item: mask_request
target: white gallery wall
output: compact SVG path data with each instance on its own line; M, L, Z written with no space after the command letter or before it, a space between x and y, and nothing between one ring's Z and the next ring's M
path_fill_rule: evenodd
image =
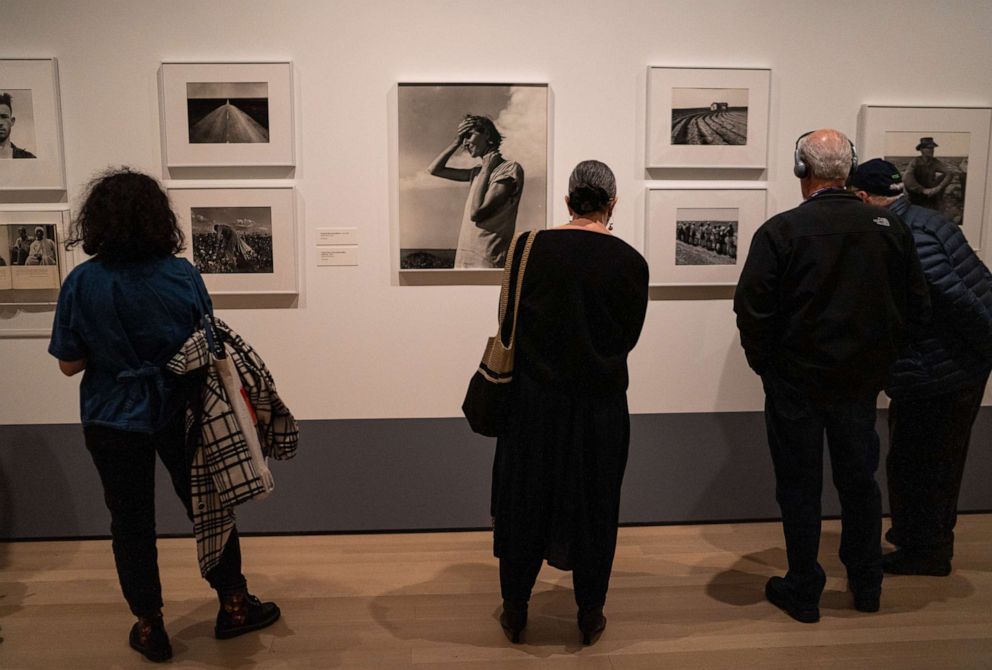
M294 64L297 161L295 175L301 292L295 306L244 306L219 312L264 355L288 404L300 419L458 417L466 383L496 322L497 285L405 285L394 270L396 227L396 82L547 82L551 92L551 224L566 222L564 198L569 171L580 159L597 158L614 167L620 188L615 232L640 250L643 239L645 187L658 184L644 169L646 67L661 66L771 68L768 171L749 181L768 185L768 215L797 205L801 196L791 166L794 139L802 132L827 125L855 135L860 105L992 106L992 3L987 0L812 3L792 0L566 1L328 0L167 0L2 0L0 58L58 58L70 208L74 210L87 179L108 166L125 164L163 178L157 75L161 61L291 60ZM630 406L635 413L756 411L764 397L739 348L728 290L654 292L640 343L631 358ZM47 353L47 338L0 336L0 425L78 422L77 379L64 379ZM358 227L360 244L358 267L317 267L316 228ZM0 330L33 329L50 324L52 312L0 309ZM990 217L987 204L984 221L987 240Z

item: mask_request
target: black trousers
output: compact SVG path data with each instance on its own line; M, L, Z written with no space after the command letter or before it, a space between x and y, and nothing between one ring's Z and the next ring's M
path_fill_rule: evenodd
M881 495L875 476L879 461L879 439L875 429L875 396L853 399L838 399L827 402L815 401L798 389L776 376L771 375L763 379L766 393L765 418L776 479L776 497L781 509L789 568L786 578L799 598L808 603L817 604L825 583L825 575L817 559L820 538L824 434L829 448L834 484L838 492L842 510L842 529L840 553L852 589L866 593L881 589Z
M909 551L925 553L939 559L951 559L953 555L954 528L956 524L958 498L962 481L972 427L977 416L988 379L988 374L982 379L954 392L916 400L892 400L889 411L890 448L887 459L888 491L893 525L885 536L890 542Z
M85 442L101 478L106 506L110 512L113 553L123 594L132 612L137 616L149 615L160 610L163 604L157 559L154 499L155 453L159 456L170 475L174 489L191 519L190 462L187 452L183 417L181 412L165 429L153 434L134 433L100 426L84 427ZM207 576L208 583L217 591L220 598L245 589L246 581L241 572L241 556L238 534L234 529L218 564Z
M544 559L519 560L499 558L501 594L504 600L516 603L527 603ZM601 607L605 604L612 564L612 559L610 564L593 568L575 566L572 571L574 596L579 610L588 610Z

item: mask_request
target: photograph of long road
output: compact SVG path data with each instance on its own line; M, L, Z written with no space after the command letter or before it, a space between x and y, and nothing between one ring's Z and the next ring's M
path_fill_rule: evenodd
M671 141L673 145L747 145L748 89L700 88L672 88L672 114Z
M268 94L268 84L249 82L213 83L189 82L187 86L187 102L189 141L193 144L216 143L269 143Z

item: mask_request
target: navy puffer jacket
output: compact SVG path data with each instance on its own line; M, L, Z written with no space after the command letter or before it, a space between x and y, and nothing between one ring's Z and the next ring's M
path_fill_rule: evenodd
M903 197L890 205L890 210L899 215L911 229L929 289L933 313L931 321L913 334L911 344L894 365L886 391L891 398L924 398L952 392L979 380L992 370L992 275L967 242L959 227L932 210L911 204Z

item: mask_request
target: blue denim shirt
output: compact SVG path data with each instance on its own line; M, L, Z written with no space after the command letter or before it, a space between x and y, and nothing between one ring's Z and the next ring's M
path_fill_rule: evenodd
M191 381L165 371L165 364L196 328L204 310L210 310L210 300L199 274L187 260L170 256L138 262L107 264L93 258L76 267L66 279L59 296L49 353L63 361L86 359L87 363L80 389L81 418L83 425L101 425L126 431L148 433L161 430L189 398Z

